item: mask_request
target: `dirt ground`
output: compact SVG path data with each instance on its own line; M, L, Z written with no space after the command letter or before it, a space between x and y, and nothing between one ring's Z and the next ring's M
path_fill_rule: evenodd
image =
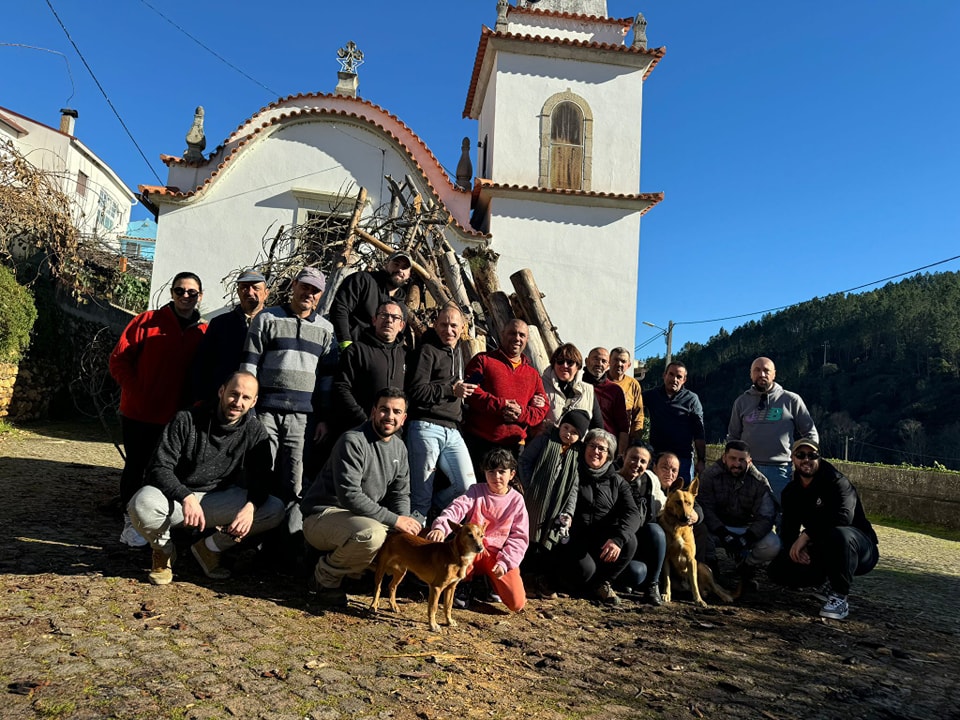
M437 636L426 629L424 603L406 600L398 617L385 610L373 617L368 610L370 594L356 593L346 611L324 612L310 602L300 582L260 570L248 555L238 559L234 579L217 584L204 578L190 558L175 565L175 583L160 589L144 582L150 554L118 545L119 520L102 509L116 493L121 459L98 426L55 425L0 437L0 677L0 718L388 718L434 720L445 718L960 718L960 615L955 598L960 587L960 543L879 526L881 564L855 585L850 618L842 622L820 620L817 600L763 583L760 592L732 605L700 609L685 601L655 609L629 600L616 610L577 599L531 600L525 612L512 616L493 604L454 613L460 625Z

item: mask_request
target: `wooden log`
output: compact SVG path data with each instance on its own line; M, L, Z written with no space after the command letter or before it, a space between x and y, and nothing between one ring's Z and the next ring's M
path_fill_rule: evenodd
M499 255L490 249L487 248L470 253L468 259L476 291L485 306L489 307L489 299L492 294L500 290L500 285L497 273L497 262Z
M540 292L533 277L532 271L528 269L523 269L511 274L510 278L529 323L536 325L539 329L547 352L551 355L562 343L557 331L550 318L542 301L543 296Z
M508 322L514 318L509 300L503 291L497 291L490 296L490 300L487 306L488 310L488 328L489 334L499 342L500 335Z
M359 191L353 214L350 221L343 251L337 261L335 267L337 269L346 265L350 264L352 260L353 250L357 236L356 231L362 215L367 199L367 188L361 187Z
M452 298L457 304L465 316L470 312L470 300L466 289L463 283L459 260L454 252L450 251L438 257L438 262L442 274L446 283L446 287L450 290Z
M544 346L542 338L538 328L534 325L528 325L528 340L525 352L533 365L541 375L549 365L550 354L548 354Z
M464 366L476 355L486 350L487 345L484 337L479 337L461 341L459 347Z
M422 265L414 260L412 263L412 270L418 273L427 285L427 289L439 303L445 302L450 299L439 280L435 275ZM357 236L383 252L389 255L396 251L395 249L358 227L356 231Z

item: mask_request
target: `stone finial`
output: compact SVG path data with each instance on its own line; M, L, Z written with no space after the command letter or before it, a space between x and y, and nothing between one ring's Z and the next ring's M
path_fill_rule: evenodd
M495 32L506 32L508 27L507 12L510 5L508 0L497 0L497 18L495 26Z
M456 185L461 188L466 190L470 190L473 171L470 150L470 139L464 136L461 146L461 155L456 170Z
M204 131L204 110L202 106L197 106L192 125L186 136L187 147L183 154L183 159L189 162L203 162L205 159L203 155L203 151L206 146L206 141Z
M647 37L646 35L647 21L642 13L638 13L634 23L634 33L632 47L640 49L647 49Z

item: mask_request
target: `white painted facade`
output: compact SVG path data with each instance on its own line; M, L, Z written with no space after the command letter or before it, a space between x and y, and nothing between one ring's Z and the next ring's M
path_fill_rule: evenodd
M135 197L113 170L73 135L73 117L65 117L62 129L56 129L7 109L0 107L0 140L9 139L31 164L57 178L59 188L71 200L73 221L80 233L88 237L95 237L109 247L117 247L117 237L126 231Z

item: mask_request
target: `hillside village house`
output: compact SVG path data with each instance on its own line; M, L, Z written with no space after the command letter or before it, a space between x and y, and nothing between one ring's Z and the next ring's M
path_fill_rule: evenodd
M57 178L60 190L71 200L73 221L84 240L106 249L120 252L119 237L126 231L135 197L110 167L98 157L74 135L78 111L67 108L61 110L60 128L54 128L0 106L0 141L11 140L14 146L31 164Z
M490 0L494 28L482 27L472 75L464 80L466 99L463 117L477 120L477 177L450 178L422 138L389 111L357 95L357 74L346 67L334 94L308 93L280 99L250 116L207 158L194 148L183 157L162 156L170 171L166 186L140 186L144 201L158 213L158 229L151 297L160 298L175 273L186 268L201 272L210 299L230 296L230 287L216 288L217 281L263 257L262 239L269 229L305 222L311 213L330 212L333 199L346 187L368 189L370 209L390 201L384 177L412 177L420 194L443 207L453 219L444 232L456 250L487 243L500 255L498 270L502 287L511 289L510 274L522 268L531 268L561 337L586 349L598 344L633 346L641 216L663 198L662 193L639 193L643 84L665 51L647 48L644 20L607 18L606 0L543 0L518 6ZM605 298L613 292L619 300L614 311Z

